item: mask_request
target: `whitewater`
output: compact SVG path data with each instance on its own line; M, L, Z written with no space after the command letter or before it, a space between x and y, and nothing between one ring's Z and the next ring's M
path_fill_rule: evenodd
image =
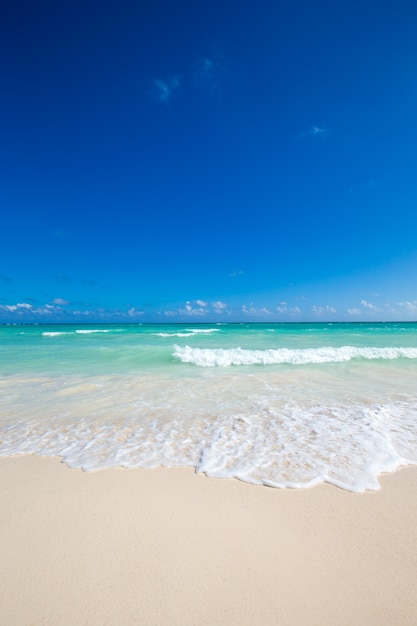
M281 488L309 487L324 482L355 492L379 489L378 475L417 462L417 323L328 324L213 324L175 324L0 326L0 456L31 454L60 457L67 466L90 471L111 467L141 468L190 466L210 477L238 479L255 484Z

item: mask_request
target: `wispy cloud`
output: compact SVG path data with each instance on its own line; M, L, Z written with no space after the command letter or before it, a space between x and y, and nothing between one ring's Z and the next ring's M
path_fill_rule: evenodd
M330 305L321 306L313 305L311 310L314 315L319 315L319 316L324 314L329 313L333 314L337 312L336 308Z
M349 308L346 310L347 314L352 316L356 316L361 314L361 310L355 307L351 308Z
M328 135L329 131L327 127L323 126L316 125L312 125L308 130L301 131L295 135L295 140L300 140L309 138L323 138Z
M241 311L244 315L261 316L266 316L271 315L271 311L265 307L255 307L252 303L248 308L245 304L241 306Z
M70 303L60 298L56 298L53 303L49 304L34 306L25 302L14 304L0 305L0 312L5 320L15 320L21 322L39 321L46 320L56 322L81 320L87 318L90 320L108 321L113 319L130 321L138 319L144 315L145 312L132 306L122 310L114 309L104 309L99 307L75 309L65 307Z
M10 312L16 312L21 314L21 313L29 311L36 311L33 308L32 304L24 302L20 303L18 303L10 305L0 305L0 310Z
M308 133L310 135L315 136L319 136L323 135L327 133L327 129L323 127L320 127L315 125L311 127Z
M411 313L417 313L417 300L413 301L397 302L398 306L402 307L406 312Z
M165 79L155 78L152 82L152 88L151 92L153 96L160 102L165 104L169 104L172 99L177 92L180 87L180 80L178 76L174 75Z
M52 299L52 304L54 304L60 306L65 306L70 304L70 302L66 300L59 297Z
M33 308L31 304L23 302L24 303L19 303L11 305L0 305L0 309L6 311L12 312L16 311L20 312L30 310Z
M187 301L184 306L185 307L180 307L175 310L168 310L164 311L164 315L168 317L199 317L208 315L207 303L200 300L193 303L191 301Z
M213 310L216 314L219 314L224 313L227 308L228 305L225 303L221 301L216 301L211 303Z
M300 308L298 306L292 307L287 306L286 303L281 303L276 309L277 312L281 314L288 314L292 316L295 315L300 315L302 312Z
M209 303L200 299L193 301L186 301L185 306L172 310L166 310L162 313L168 317L207 317L210 313L219 314L226 314L228 311L228 304L221 301L216 301Z
M140 317L144 315L144 311L139 309L134 308L136 307L132 307L128 309L127 314L130 318Z
M206 57L201 57L197 62L194 67L192 74L192 78L195 85L202 88L210 90L214 84L214 80L215 66L214 62L210 59Z
M66 284L72 281L72 280L69 276L61 274L62 273L59 273L55 274L51 274L51 277L55 279L58 282L64 284Z
M230 273L230 277L234 278L240 276L244 274L245 273L241 270L237 270Z
M375 305L366 300L361 300L360 304L365 308L369 310L374 311L378 310L378 307Z
M212 95L219 92L218 78L220 74L224 72L225 70L224 64L216 54L216 58L201 57L195 64L191 74L192 83L197 88L205 91Z
M219 53L215 53L208 56L202 56L190 67L179 68L182 70L179 74L173 74L164 78L156 77L152 79L149 94L152 97L162 103L168 105L174 97L178 95L181 88L202 91L212 96L220 94L219 79L222 73L226 71L225 63L222 57Z

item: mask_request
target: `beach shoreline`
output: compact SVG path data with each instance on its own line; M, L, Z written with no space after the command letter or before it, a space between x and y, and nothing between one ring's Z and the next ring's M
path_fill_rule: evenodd
M1 515L2 559L0 621L7 625L74 624L102 625L125 624L169 625L214 624L270 624L407 625L417 623L417 467L408 467L380 477L381 490L357 495L326 484L306 489L282 490L252 485L231 479L208 479L189 468L157 469L113 469L87 473L67 468L58 458L20 456L0 458L0 476L3 505Z

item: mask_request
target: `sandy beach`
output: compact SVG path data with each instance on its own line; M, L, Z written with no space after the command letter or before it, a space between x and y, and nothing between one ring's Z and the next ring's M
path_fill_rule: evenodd
M249 485L235 480L208 479L190 469L106 470L90 473L69 469L57 459L26 456L1 459L1 538L0 623L11 625L183 625L206 624L291 625L295 624L380 625L417 624L417 468L407 468L381 478L382 490L357 495L326 485L303 490L280 490Z

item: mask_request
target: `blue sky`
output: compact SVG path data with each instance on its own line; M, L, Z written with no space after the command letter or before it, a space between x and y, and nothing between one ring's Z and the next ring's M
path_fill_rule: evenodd
M6 5L0 25L1 96L0 103L0 195L2 223L0 246L0 322L91 321L267 321L417 319L417 4L414 0L286 1L137 2L127 1L16 2Z

